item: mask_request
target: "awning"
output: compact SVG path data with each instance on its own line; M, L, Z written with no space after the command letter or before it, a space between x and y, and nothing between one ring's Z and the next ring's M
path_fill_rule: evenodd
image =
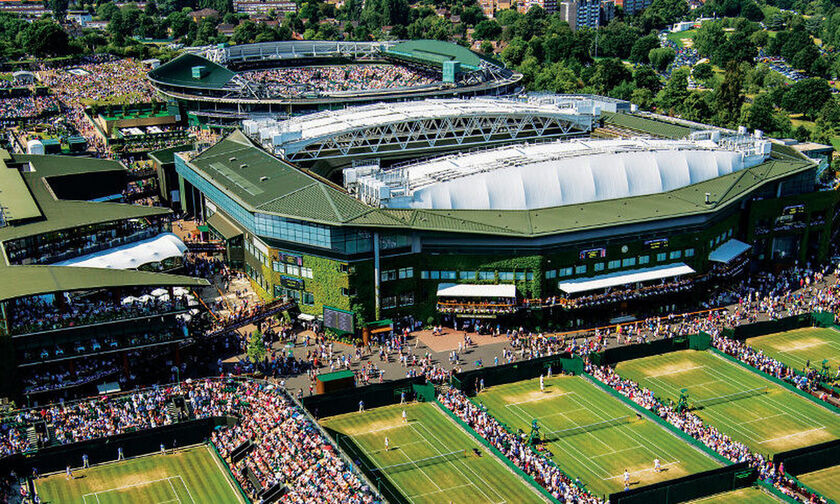
M490 298L516 298L516 287L512 284L493 285L471 284L460 284L446 283L438 285L437 297L451 297L462 298L467 297Z
M709 254L709 260L715 262L724 263L728 263L751 248L751 245L747 244L736 239L729 239Z
M219 212L216 212L207 219L207 223L226 240L229 240L243 234L243 232L229 220Z
M305 322L311 322L317 319L314 315L313 315L302 313L300 313L297 317L298 320L301 320Z
M71 259L55 264L60 266L88 267L114 269L136 269L145 264L159 262L172 257L182 257L188 248L174 233L163 233L154 237Z
M559 289L567 294L571 294L641 282L656 280L694 273L693 269L683 262L655 267L617 272L593 277L577 279L559 283Z

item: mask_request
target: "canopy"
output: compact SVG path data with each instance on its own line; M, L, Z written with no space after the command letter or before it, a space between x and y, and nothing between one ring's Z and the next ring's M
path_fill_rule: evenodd
M172 257L182 257L188 248L174 233L163 233L154 237L78 257L55 264L59 266L67 266L118 269L135 269L145 264L159 262Z
M559 283L559 289L568 294L572 294L634 283L668 278L696 272L685 263L675 263L667 265L619 272L585 278L577 279Z
M751 245L747 244L736 239L729 239L714 250L709 255L709 260L715 262L724 263L728 263L751 248Z
M306 322L310 322L315 321L316 317L312 315L303 313L300 313L297 317L298 320L301 320Z
M514 284L494 285L470 284L463 284L443 283L438 286L437 297L451 297L462 298L466 297L489 298L516 298L516 288Z
M239 228L220 213L216 212L207 219L207 223L223 237L226 241L243 234L242 230Z

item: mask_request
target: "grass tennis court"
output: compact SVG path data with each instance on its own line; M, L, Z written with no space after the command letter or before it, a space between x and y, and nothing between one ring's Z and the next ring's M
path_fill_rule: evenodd
M689 501L685 504L777 504L784 501L782 501L761 488L755 487L749 487L722 493L699 499Z
M830 498L836 502L840 502L840 465L836 465L821 470L802 474L797 476L798 479L824 496Z
M164 455L152 455L73 471L73 479L67 480L64 472L42 477L34 482L42 503L63 504L219 504L244 503L244 499L234 488L221 462L208 446L195 446Z
M411 503L430 503L452 502L459 504L539 503L545 500L532 487L508 468L433 404L429 403L414 403L405 405L396 405L326 418L321 421L327 429L350 437L362 453L351 454L354 460L368 459ZM405 409L408 422L403 422L401 414ZM385 449L385 437L389 439L389 449Z
M770 454L840 438L840 416L825 408L709 351L684 350L618 363L617 370L621 376L635 380L641 385L650 389L661 399L679 400L681 389L687 389L690 403L702 419L759 453Z
M802 328L748 339L746 343L754 348L762 351L767 355L778 360L796 370L802 371L810 360L811 368L821 369L823 360L827 360L833 375L840 364L840 332L827 328Z
M603 495L624 489L623 473L626 468L631 475L631 488L716 468L723 465L671 433L653 421L638 417L633 409L581 377L560 376L545 379L546 391L539 391L539 379L534 379L491 387L476 396L476 400L484 404L492 415L512 428L529 433L533 419L537 419L547 446L558 466L573 478L579 478L594 494ZM654 461L657 457L660 461L663 471L655 473Z

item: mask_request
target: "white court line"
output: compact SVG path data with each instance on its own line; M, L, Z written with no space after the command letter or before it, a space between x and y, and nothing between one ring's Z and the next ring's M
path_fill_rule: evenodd
M778 413L778 414L761 417L756 419L739 423L738 425L745 425L756 422L760 422L763 421L782 416L787 416L787 414L785 413Z
M173 484L172 483L172 479L167 479L175 497L176 497L178 503L181 504L182 504L180 498L179 498L176 490L175 489ZM182 483L183 485L183 480ZM171 501L166 501L169 502Z
M137 487L168 480L180 476L172 476L174 477L161 478L156 480L152 480L134 484L117 487L102 491L98 492L93 492L83 495L83 497L90 496L96 496L96 495L113 491L122 490L130 488Z
M515 402L505 404L505 407L515 406L526 403L535 402L561 397L567 395L571 395L576 393L572 391L570 392L564 392L557 394L551 393L547 393L542 397Z
M648 472L654 471L654 468L647 469L641 470L627 473L633 475ZM663 464L659 467L665 467L678 464L681 462L675 461L669 463ZM610 479L623 478L624 474L625 473L621 473L621 474L609 477L604 479Z
M197 504L190 491L186 483L180 475L178 477L191 500L193 504Z
M627 451L634 450L638 449L641 445L636 444L638 445L614 451L607 453L596 455L589 456L590 459L596 459L600 457L608 456Z
M232 491L237 497L237 502L242 503L242 499L240 493L234 488L233 484L230 480L229 475L230 474L223 466L222 468L221 462L214 452L210 449L209 445L205 445L205 446L211 457L215 462L218 468L219 468ZM193 497L190 495L191 499Z
M774 441L781 440L789 438L816 431L820 431L825 429L825 427L818 427L820 428L815 428L804 431L802 431L787 435L769 439L759 442L762 444Z
M402 423L400 424L371 430L358 433L354 436L363 436L369 434L400 428L403 428L409 426L409 423Z
M653 378L655 378L682 373L698 369L703 369L707 366L703 365L699 365L668 372L654 375L646 375Z
M460 485L452 487L449 487L444 490L438 491L434 491L417 494L410 496L405 496L408 500L412 501L416 498L422 497L456 489L459 488L474 486L470 481L466 484Z

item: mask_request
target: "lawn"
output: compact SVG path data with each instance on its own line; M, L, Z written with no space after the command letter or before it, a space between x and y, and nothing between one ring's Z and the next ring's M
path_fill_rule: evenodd
M542 496L432 403L414 403L406 405L395 405L325 418L321 421L322 425L339 438L339 443L358 463L363 464L371 471L385 476L406 501L413 503L437 503L474 504L512 502L527 504L546 502ZM401 418L404 409L407 421ZM390 442L386 450L385 438Z
M683 47L689 47L693 44L693 40L696 35L698 31L697 29L692 29L684 31L675 33L670 33L665 37L669 40ZM690 44L686 44L682 39L691 40Z
M77 469L73 471L73 478L68 480L64 472L42 477L35 481L36 490L43 504L130 504L134 503L155 504L228 504L245 502L233 485L222 463L208 446L197 446L162 455L153 455L94 466L88 469Z
M631 488L720 467L720 463L651 420L637 416L634 410L582 377L561 376L545 380L547 390L540 392L538 379L524 381L492 387L478 394L475 399L486 406L492 415L514 429L521 429L528 434L533 420L537 420L548 449L553 455L553 460L571 477L578 478L595 494L604 495L624 489L623 473L626 468L631 475ZM660 461L663 471L656 473L652 465L657 457Z
M836 465L821 470L802 474L797 476L798 479L824 496L830 498L836 502L840 502L840 465Z
M781 501L764 490L757 487L750 487L726 492L695 500L689 501L685 504L767 504L780 503Z
M840 438L840 415L778 385L764 377L709 351L684 350L624 362L617 365L617 372L623 377L632 379L651 390L661 399L678 401L683 388L689 395L689 404L702 419L759 453L772 454Z
M827 328L802 328L748 339L746 343L754 348L762 351L767 355L778 360L796 370L802 371L810 361L811 368L821 369L823 360L827 360L833 375L840 364L840 332Z

